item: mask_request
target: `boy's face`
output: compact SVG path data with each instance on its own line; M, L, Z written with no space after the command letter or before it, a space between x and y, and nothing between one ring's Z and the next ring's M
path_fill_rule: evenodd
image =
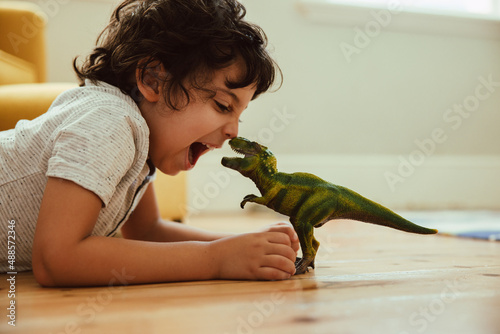
M241 70L237 62L229 67L216 71L211 82L207 88L216 92L215 96L211 96L205 92L194 90L190 92L192 98L187 106L180 110L172 110L165 104L161 87L157 90L160 98L156 101L146 98L139 106L150 130L150 141L149 156L153 164L165 174L174 175L184 170L189 170L194 167L199 157L208 151L222 146L225 140L238 136L238 125L240 116L249 103L255 92L255 87L251 86L237 89L228 89L225 84L227 80L233 80L237 78Z

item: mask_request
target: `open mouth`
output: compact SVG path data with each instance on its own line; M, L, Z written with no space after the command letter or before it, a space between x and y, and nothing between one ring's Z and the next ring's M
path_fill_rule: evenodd
M215 149L215 146L213 146L209 144L199 142L195 142L189 147L188 156L188 161L190 166L188 167L193 168L196 163L201 156L208 151Z

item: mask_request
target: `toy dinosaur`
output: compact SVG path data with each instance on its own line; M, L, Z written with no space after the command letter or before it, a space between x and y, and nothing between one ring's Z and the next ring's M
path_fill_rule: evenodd
M243 154L243 158L234 158L224 157L221 162L223 166L233 169L252 180L260 191L262 196L246 195L240 205L242 209L247 202L252 202L264 205L275 211L288 216L299 238L303 257L296 260L296 274L301 274L307 272L309 266L314 268L314 260L320 243L314 238L313 229L321 226L332 219L349 219L386 226L408 232L423 234L433 234L438 232L434 229L430 229L414 224L381 205L370 200L347 188L327 182L312 174L306 173L296 173L290 174L278 172L275 157L267 147L238 136L229 141L229 145L236 153Z

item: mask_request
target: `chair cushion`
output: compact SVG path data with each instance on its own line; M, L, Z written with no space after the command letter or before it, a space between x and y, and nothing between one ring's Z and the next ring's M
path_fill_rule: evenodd
M46 78L46 29L47 15L40 6L33 2L50 4L47 3L57 2L53 0L47 1L19 1L0 1L0 50L15 56L28 62L34 65L36 70L36 82L45 82Z
M6 85L0 86L0 131L10 129L14 127L18 120L23 119L33 119L46 112L56 97L65 90L72 88L77 87L77 84L69 83L34 83L32 84L24 84Z
M4 51L0 50L0 85L4 85L26 83L33 83L37 82L37 71L35 65L20 58L14 56Z

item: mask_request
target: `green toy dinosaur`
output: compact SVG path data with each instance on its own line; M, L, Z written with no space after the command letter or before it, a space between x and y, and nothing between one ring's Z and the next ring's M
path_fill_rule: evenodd
M236 152L245 156L241 158L234 158L224 157L221 162L223 166L233 169L252 180L260 191L262 196L246 195L240 205L242 209L247 202L252 202L264 205L275 211L288 216L299 238L303 257L296 260L296 274L301 274L307 271L309 266L314 268L314 260L320 243L314 238L313 229L321 226L332 219L349 219L386 226L408 232L423 234L436 234L437 230L419 226L403 218L392 211L370 200L347 188L329 183L314 175L307 173L296 173L290 174L278 172L274 155L264 146L241 137L237 137L229 141L230 146Z

